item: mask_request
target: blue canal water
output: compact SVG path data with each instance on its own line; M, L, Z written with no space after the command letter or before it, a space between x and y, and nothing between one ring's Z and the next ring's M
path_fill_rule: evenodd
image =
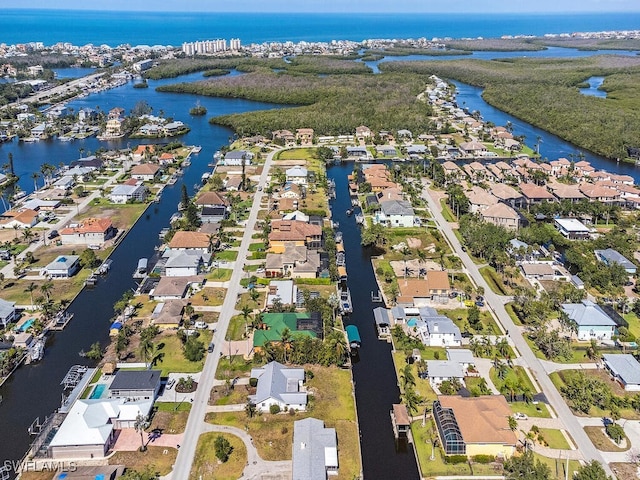
M598 88L603 84L605 77L598 76L594 76L586 80L590 87L586 88L581 88L580 91L581 94L589 96L594 96L602 98L607 98L607 92Z
M169 225L169 218L177 210L182 182L192 194L193 186L201 183L201 174L211 169L208 164L216 150L227 143L233 134L232 130L209 124L206 117L189 117L188 110L199 100L212 115L276 108L277 105L234 99L229 100L154 92L154 87L162 82L150 82L150 89L134 89L130 84L69 103L76 109L84 106L99 107L106 111L119 105L129 111L137 101L146 100L157 112L162 108L166 113L189 124L193 130L178 139L188 145L202 145L202 151L192 157L192 165L185 169L185 174L175 185L165 188L160 203L151 205L123 240L111 257L113 261L109 274L100 280L95 288L83 290L68 308L75 316L63 332L53 334L48 340L44 358L40 363L21 367L0 389L0 431L6 434L0 442L0 460L19 460L27 450L31 440L26 429L36 417L44 418L60 406L63 390L59 384L68 369L75 364L89 364L77 354L82 350L88 350L93 342L99 341L103 347L109 343L108 330L113 312L113 305L125 291L136 287L132 274L139 258L151 258L158 243L158 232ZM128 142L124 140L106 145L93 137L83 141L66 144L55 140L31 144L11 143L0 146L1 155L13 152L17 173L23 176L21 183L28 190L30 184L28 174L38 169L42 163L67 163L79 157L79 148L94 152L98 147L115 148L126 147ZM185 78L193 80L202 76L194 75ZM141 142L137 140L131 142L132 147Z

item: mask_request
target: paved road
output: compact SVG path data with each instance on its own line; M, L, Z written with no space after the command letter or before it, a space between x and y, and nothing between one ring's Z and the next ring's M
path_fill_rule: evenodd
M244 262L248 254L261 202L257 198L253 203L244 231L243 238L238 253L236 263L222 307L216 331L214 335L214 351L208 355L185 430L184 441L179 451L173 471L167 478L175 480L188 479L194 457L199 435L209 427L204 421L207 410L210 392L214 385L215 375L222 351L221 347L225 341L225 335L235 310L237 297L241 291L240 280L242 279ZM278 151L274 151L267 156L258 185L258 190L263 191L267 183L267 179L274 155Z
M580 452L586 460L595 460L603 465L608 475L613 475L600 452L596 449L548 376L542 363L531 350L520 332L506 311L501 296L494 293L479 272L478 268L463 250L449 223L443 218L440 205L430 196L427 182L425 182L422 196L428 203L434 220L453 248L455 254L459 256L475 284L484 288L486 301L495 314L502 327L510 333L510 338L533 373L551 405L564 424L566 430L574 440Z

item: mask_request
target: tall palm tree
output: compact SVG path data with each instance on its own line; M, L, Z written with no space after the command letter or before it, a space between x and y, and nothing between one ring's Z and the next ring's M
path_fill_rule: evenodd
M30 176L34 183L34 191L36 191L38 190L37 181L40 176L40 174L39 173L34 171Z
M41 292L46 296L47 302L50 298L50 293L53 288L54 284L52 282L48 281L43 284L40 287Z
M400 381L401 387L404 391L408 388L413 388L416 384L415 377L412 371L412 367L410 364L406 364L403 368L400 377Z
M141 442L140 452L146 451L146 447L143 435L146 428L150 425L146 418L142 414L138 414L135 420L134 427L136 431L140 434Z
M33 292L39 287L33 282L31 282L24 290L30 294L31 305L33 306L34 305Z

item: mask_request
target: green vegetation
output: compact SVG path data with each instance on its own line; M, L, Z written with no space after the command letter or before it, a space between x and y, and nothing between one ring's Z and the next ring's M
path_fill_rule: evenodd
M605 432L604 427L598 426L587 426L583 428L587 434L589 438L597 449L601 451L610 452L620 452L627 451L629 448L623 448L615 444L611 439Z
M562 431L557 429L539 428L539 439L541 435L542 437L549 448L556 449L569 449L570 446L567 440Z
M389 62L379 66L386 73L410 73L435 74L444 78L451 78L484 88L483 98L490 104L581 147L610 158L626 158L626 146L637 146L637 139L640 133L640 120L635 114L640 104L640 96L634 86L638 84L640 76L640 59L631 57L595 56L587 58L571 59L539 58L512 58L499 61L464 60L441 62ZM609 94L606 99L582 95L578 90L578 86L591 76L606 76L602 89Z
M230 434L223 434L212 432L203 434L199 437L194 460L189 478L194 480L197 479L218 479L233 480L241 477L247 460L247 456L246 447L240 438ZM219 458L217 452L221 446L227 447L224 450L220 450L223 457L226 455L225 461L217 462Z

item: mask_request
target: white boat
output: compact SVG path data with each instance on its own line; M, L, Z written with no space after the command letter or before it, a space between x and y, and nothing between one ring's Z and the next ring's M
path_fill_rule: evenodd
M30 358L31 362L37 362L42 359L44 355L45 343L45 339L43 338L37 341L30 349Z
M207 172L206 172L201 175L202 183L206 183L209 179L211 177L211 173Z
M196 154L201 152L202 148L201 146L195 146L192 148L192 152Z
M145 277L147 273L148 263L148 259L146 258L143 258L139 259L138 264L136 270L133 275L133 278L143 278Z

